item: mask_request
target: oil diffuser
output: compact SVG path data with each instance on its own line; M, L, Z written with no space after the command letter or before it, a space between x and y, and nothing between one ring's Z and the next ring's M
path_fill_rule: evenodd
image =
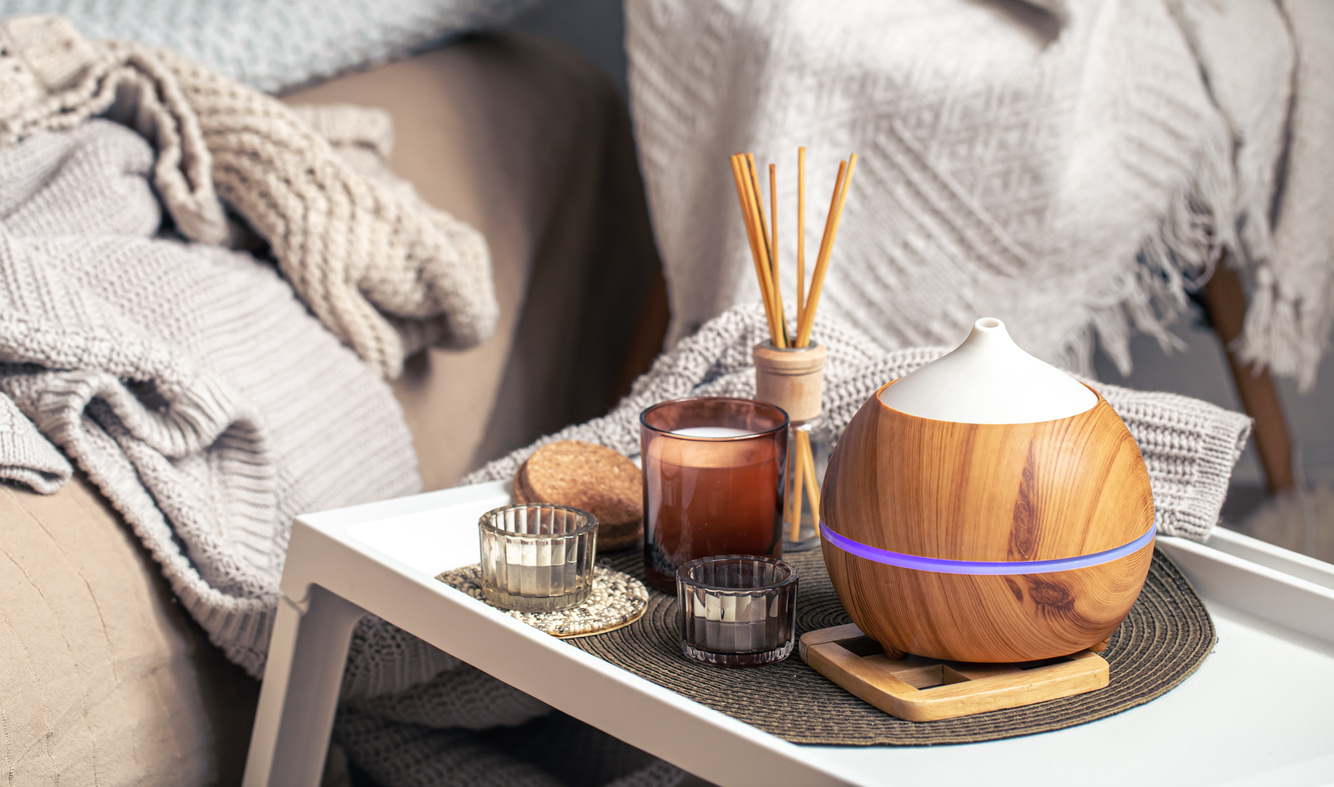
M1029 662L1100 648L1130 610L1145 580L1153 553L1154 510L1148 475L1135 441L1113 409L1096 391L1019 349L998 319L982 318L961 346L936 361L879 389L854 416L835 449L824 480L821 504L821 544L834 589L856 625L890 651L963 662Z

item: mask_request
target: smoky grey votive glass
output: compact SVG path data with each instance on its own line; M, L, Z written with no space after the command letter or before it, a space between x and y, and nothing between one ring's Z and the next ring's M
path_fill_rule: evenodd
M590 595L596 548L597 520L590 512L561 505L529 504L504 506L484 514L479 521L482 587L487 600L493 606L525 612L547 612L569 608L583 602Z
M723 555L697 559L680 566L676 572L681 646L684 655L697 662L724 667L755 666L783 661L791 654L794 644L798 573L793 566L777 558L740 555Z

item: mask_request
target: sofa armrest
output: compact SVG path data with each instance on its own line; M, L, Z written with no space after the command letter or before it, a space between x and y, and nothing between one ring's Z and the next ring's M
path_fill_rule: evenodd
M258 683L225 659L179 605L142 544L81 472L54 494L44 495L0 483L0 704L4 712L13 783L22 785L54 783L122 785L238 784L258 695Z

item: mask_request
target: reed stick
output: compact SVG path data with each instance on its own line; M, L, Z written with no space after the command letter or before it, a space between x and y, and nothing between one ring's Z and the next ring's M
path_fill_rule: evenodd
M756 202L759 208L759 214L760 225L766 245L766 259L770 258L767 245L769 241L767 224L764 217L762 194L758 177L758 173L753 154L745 153L746 170Z
M778 248L777 178L775 165L769 165L770 217L765 221L763 195L753 154L735 154L729 158L772 343L779 348L808 348L815 315L857 160L856 153L840 164L809 288L805 284L805 147L798 148L797 291L796 333L790 335L782 303ZM818 527L820 497L809 434L806 430L794 430L796 440L790 515L792 541L800 537L804 497L808 498Z
M743 173L744 161L742 154L736 154L730 158L744 225L746 229L766 317L771 337L778 332L772 308L772 301L768 285L767 267L763 261L757 237L757 229L753 221L753 208L750 197L749 177Z
M811 286L807 302L799 323L796 344L797 348L808 346L816 310L844 208L857 161L857 154L852 153L847 164L846 176L841 178L841 189L837 188L835 196L836 206L831 205L831 214L827 219L824 242L812 276ZM840 175L844 168L840 165Z
M798 202L797 235L797 300L796 304L798 327L804 308L804 284L805 268L804 235L805 191L805 147L798 147Z
M753 154L748 153L744 155L744 165L743 170L747 176L747 183L750 190L752 200L758 209L752 217L758 220L758 227L763 243L764 260L768 263L771 258L769 247L770 242L767 223L764 216L764 205Z
M779 329L777 333L771 336L771 341L776 348L784 349L788 347L786 323L777 276L777 270L773 262L774 252L770 242L769 229L764 217L764 205L761 188L753 154L747 153L745 157L747 171L751 188L752 200L756 208L753 212L753 218L757 223L763 243L764 258L769 277L769 289L771 305Z
M781 292L781 286L778 237L778 218L776 168L775 164L769 164L769 173L771 224L771 263L772 275L775 286L775 298L778 317L781 322L784 344L786 346L790 345L789 336Z
M818 525L820 513L820 490L816 484L812 450L809 439L809 434L805 431L796 431L799 446L798 459L804 463L804 478L807 495L810 500L810 506L813 512L813 518L818 531Z
M821 260L825 259L825 253L829 240L829 231L833 215L836 210L838 197L841 192L844 179L846 175L846 162L840 162L829 209L827 214L825 228L817 252L816 264L817 270ZM812 292L808 291L806 298L805 308L798 318L798 340L808 312L813 312L810 305ZM814 286L814 275L811 282Z
M802 537L802 481L806 476L806 463L802 458L802 440L798 439L796 443L796 456L792 460L792 508L787 521L792 523L790 539L794 542Z
M767 313L770 317L771 342L777 347L785 347L782 315L777 303L775 287L769 263L767 230L763 217L763 207L752 173L746 173L746 163L744 159L740 162L746 193L746 197L750 221L756 236L757 257L755 262L762 281L762 289L766 302Z

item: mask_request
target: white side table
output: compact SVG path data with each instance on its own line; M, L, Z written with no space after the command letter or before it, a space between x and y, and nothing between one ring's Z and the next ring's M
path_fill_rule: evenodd
M245 774L245 785L316 785L321 777L351 633L362 614L373 613L564 712L719 785L868 784L1066 785L1127 777L1137 783L1269 785L1334 783L1334 567L1221 529L1207 546L1167 537L1158 540L1195 585L1214 618L1220 642L1196 674L1160 699L1109 718L1060 731L984 743L929 747L835 747L794 745L676 694L512 619L433 579L439 572L478 561L476 518L510 499L504 483L487 483L300 517L295 521L281 585L285 598L278 613Z

